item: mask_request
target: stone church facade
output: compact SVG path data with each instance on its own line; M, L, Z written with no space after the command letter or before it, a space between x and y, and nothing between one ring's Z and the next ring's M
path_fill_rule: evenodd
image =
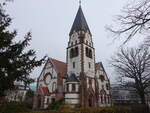
M83 13L81 6L79 6L79 8L69 35L69 40L67 49L66 62L66 63L55 59L49 58L45 64L45 65L39 77L38 76L37 86L37 90L34 97L33 108L42 108L40 109L46 108L55 101L64 100L66 104L70 104L72 106L79 105L83 107L104 107L111 106L110 82L109 81L108 77L104 68L102 62L95 63L95 50L94 45L92 39L92 35L89 28Z

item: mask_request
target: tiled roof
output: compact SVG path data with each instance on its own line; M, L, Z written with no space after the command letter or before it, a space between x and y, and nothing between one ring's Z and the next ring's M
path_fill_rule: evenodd
M76 16L73 24L70 32L69 35L73 35L72 34L75 29L75 31L79 30L83 30L87 31L87 29L90 33L91 34L90 30L87 23L82 10L81 5L79 8Z
M71 74L71 75L67 77L66 82L79 82L79 81L76 76L75 74Z
M63 62L55 59L50 58L50 59L52 62L57 71L59 72L62 77L64 77L65 76L67 72L65 71L67 71L67 67L66 63Z
M44 95L48 95L49 94L49 90L48 87L41 87L40 89Z

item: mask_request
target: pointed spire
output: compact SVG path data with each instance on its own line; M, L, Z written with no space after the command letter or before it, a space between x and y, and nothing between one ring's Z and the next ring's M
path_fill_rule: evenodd
M80 30L84 30L87 31L88 30L91 35L91 33L87 23L82 10L81 5L82 4L79 4L79 8L76 16L73 24L71 30L69 34L71 36L72 35L74 30L76 31ZM78 2L80 3L81 1L81 0Z

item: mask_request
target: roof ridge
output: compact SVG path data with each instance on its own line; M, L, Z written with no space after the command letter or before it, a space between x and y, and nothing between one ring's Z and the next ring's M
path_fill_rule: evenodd
M62 61L49 57L49 59L53 60L64 63L66 64L66 62Z

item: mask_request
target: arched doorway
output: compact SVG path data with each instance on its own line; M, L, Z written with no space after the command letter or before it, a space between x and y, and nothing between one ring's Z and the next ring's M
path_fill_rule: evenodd
M94 92L92 88L89 88L88 95L89 95L88 102L88 106L90 107L94 107L95 103L94 102Z

